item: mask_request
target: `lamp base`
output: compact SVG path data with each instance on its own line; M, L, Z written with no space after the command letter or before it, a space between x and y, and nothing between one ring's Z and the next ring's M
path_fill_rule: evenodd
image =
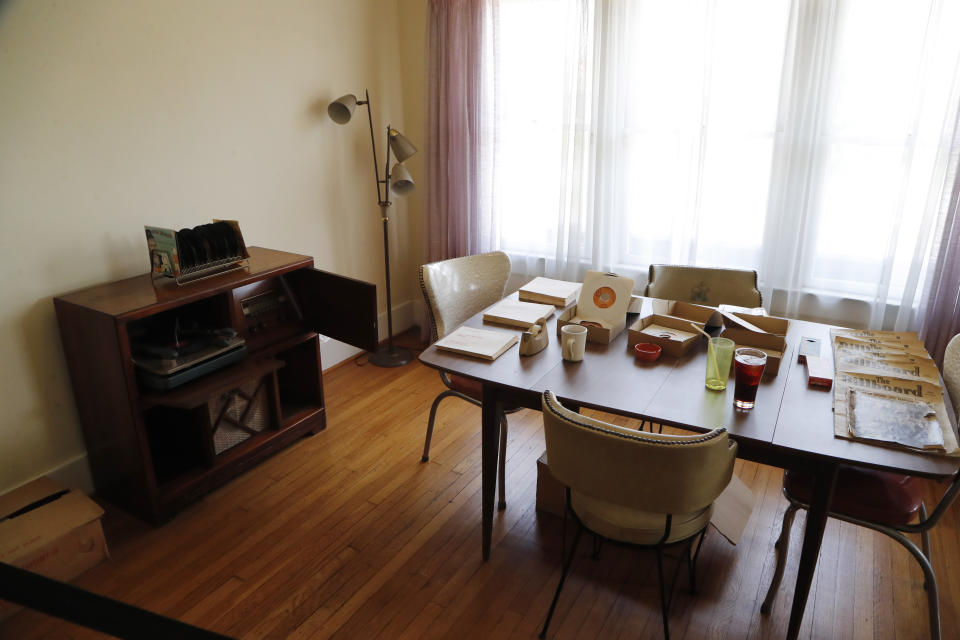
M402 366L412 361L413 357L411 350L395 347L391 350L388 346L378 348L376 352L370 355L368 359L369 363L379 367L397 367Z

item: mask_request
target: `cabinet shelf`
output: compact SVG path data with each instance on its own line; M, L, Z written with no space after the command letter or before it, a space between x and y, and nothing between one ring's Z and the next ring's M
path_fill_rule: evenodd
M140 397L142 409L148 409L159 405L183 409L192 409L206 403L210 397L231 389L244 381L259 378L283 367L284 363L272 358L260 358L248 356L243 361L208 374L196 380L170 391L142 393Z

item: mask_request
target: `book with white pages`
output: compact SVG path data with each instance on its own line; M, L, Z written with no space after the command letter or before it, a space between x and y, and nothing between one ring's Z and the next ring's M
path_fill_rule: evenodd
M511 299L504 299L486 311L483 316L483 321L516 327L524 329L528 329L535 324L550 317L554 311L554 305L518 301Z
M501 331L461 326L435 343L436 348L464 355L476 357L492 361L497 358L519 340L518 334Z
M577 300L581 289L581 283L557 280L544 277L537 277L519 289L519 299L525 301L550 304L558 307L565 308Z

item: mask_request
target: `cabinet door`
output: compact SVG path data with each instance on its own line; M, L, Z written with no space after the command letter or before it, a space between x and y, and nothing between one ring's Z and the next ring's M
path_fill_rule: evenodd
M378 343L376 286L370 283L310 268L295 271L284 276L296 300L305 322L313 331L368 351L376 351Z

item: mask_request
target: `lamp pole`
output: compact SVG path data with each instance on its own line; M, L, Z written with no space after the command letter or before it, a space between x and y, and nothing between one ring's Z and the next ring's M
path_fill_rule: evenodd
M397 367L408 363L414 358L410 350L395 347L393 339L391 284L389 256L389 208L392 204L389 198L391 186L390 158L392 139L400 133L393 131L391 124L386 127L386 156L383 180L379 175L379 171L372 114L372 107L368 91L365 89L364 100L353 99L356 105L364 105L367 109L378 205L380 209L383 233L388 333L387 346L378 348L368 359L371 364L382 367ZM344 99L353 96L345 96L328 107L332 119L341 124L349 120L353 110L347 106L348 112L344 119L342 110L349 101ZM415 151L411 144L410 151L404 152L409 156ZM337 118L334 111L335 107L339 109ZM399 157L404 151L397 151ZM407 159L400 156L400 161Z

